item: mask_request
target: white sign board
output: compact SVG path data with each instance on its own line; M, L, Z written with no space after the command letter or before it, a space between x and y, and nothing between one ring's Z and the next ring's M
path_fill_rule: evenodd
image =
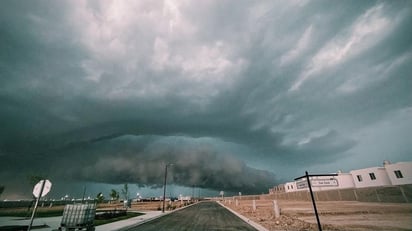
M300 180L296 182L297 189L301 189L306 188L308 187L307 180L305 179L301 180Z
M35 186L33 190L33 194L36 198L45 196L46 195L49 193L52 185L50 181L49 180L45 180L44 187L41 196L40 195L41 190L43 183L44 180L40 180Z
M311 185L314 187L325 187L334 186L338 186L338 182L337 179L333 178L329 178L331 179L311 179Z

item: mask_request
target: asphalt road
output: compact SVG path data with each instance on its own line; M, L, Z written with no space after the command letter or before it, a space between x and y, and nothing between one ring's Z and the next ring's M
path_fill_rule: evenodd
M257 231L254 228L215 202L202 202L197 204L154 220L127 230L132 231L134 230L139 231L149 231L188 230L202 231L203 230L234 230Z

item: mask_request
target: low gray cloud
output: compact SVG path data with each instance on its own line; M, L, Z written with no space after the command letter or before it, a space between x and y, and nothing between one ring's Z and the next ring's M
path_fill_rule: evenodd
M169 168L169 176L174 184L186 186L190 187L195 186L203 188L208 188L225 190L234 192L241 191L248 193L264 192L269 187L276 182L274 174L269 172L255 169L249 167L243 162L237 159L232 155L225 153L206 143L190 139L175 137L174 142L169 139L164 140L161 138L154 141L142 150L136 149L134 144L127 146L123 143L122 148L118 148L110 152L98 148L99 158L91 158L93 163L80 169L72 168L69 175L82 180L113 183L112 184L118 183L135 182L141 186L163 186L164 169L166 164L172 164ZM109 146L119 146L113 143Z
M169 161L175 162L172 178L176 184L187 186L194 184L216 190L258 192L281 179L294 178L304 168L317 167L321 172L360 167L359 159L365 160L363 165L376 165L384 157L393 161L408 161L409 142L399 138L410 136L408 129L412 105L411 84L411 32L412 8L407 2L351 1L332 3L325 1L292 1L250 2L210 1L198 3L167 1L152 2L80 1L16 1L4 1L0 10L0 119L3 123L0 133L0 179L6 186L5 196L23 192L18 183L8 180L12 176L18 175L23 182L27 175L41 173L63 181L87 181L103 183L134 183L152 187L161 184L162 165ZM394 154L386 156L377 149ZM384 130L390 132L377 136ZM181 145L173 144L174 138ZM66 162L67 169L60 168Z
M49 177L58 182L91 182L115 184L133 183L142 187L163 187L165 165L170 163L169 172L169 182L178 185L190 187L194 186L199 187L232 192L257 193L265 192L272 185L276 183L276 178L273 173L249 167L243 162L227 151L216 145L214 139L181 137L137 136L127 135L129 136L110 137L86 143L73 145L62 150L54 150L50 153L38 153L26 160L21 160L27 175L38 174ZM12 171L19 164L9 167L4 164L3 168Z

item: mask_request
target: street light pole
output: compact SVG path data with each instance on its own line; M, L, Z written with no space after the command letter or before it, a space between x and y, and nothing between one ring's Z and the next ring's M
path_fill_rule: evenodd
M169 166L173 165L169 163L165 165L165 169L164 184L163 200L162 212L164 213L165 211L165 200L166 192L167 176L167 170L168 166Z

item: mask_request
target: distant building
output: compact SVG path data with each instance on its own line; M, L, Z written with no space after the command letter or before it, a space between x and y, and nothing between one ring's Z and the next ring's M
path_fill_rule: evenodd
M273 188L273 192L276 193L285 192L285 184L280 184L278 185Z
M190 201L192 198L189 196L185 196L179 195L178 200L181 201Z
M360 188L384 186L399 185L412 184L412 162L401 162L393 164L385 160L382 167L373 167L355 170L353 170L348 173L343 173L338 171L336 176L311 176L310 180L313 191L331 190L336 189L356 188ZM306 177L302 176L293 181L273 187L272 192L274 193L287 192L304 191L309 190Z

